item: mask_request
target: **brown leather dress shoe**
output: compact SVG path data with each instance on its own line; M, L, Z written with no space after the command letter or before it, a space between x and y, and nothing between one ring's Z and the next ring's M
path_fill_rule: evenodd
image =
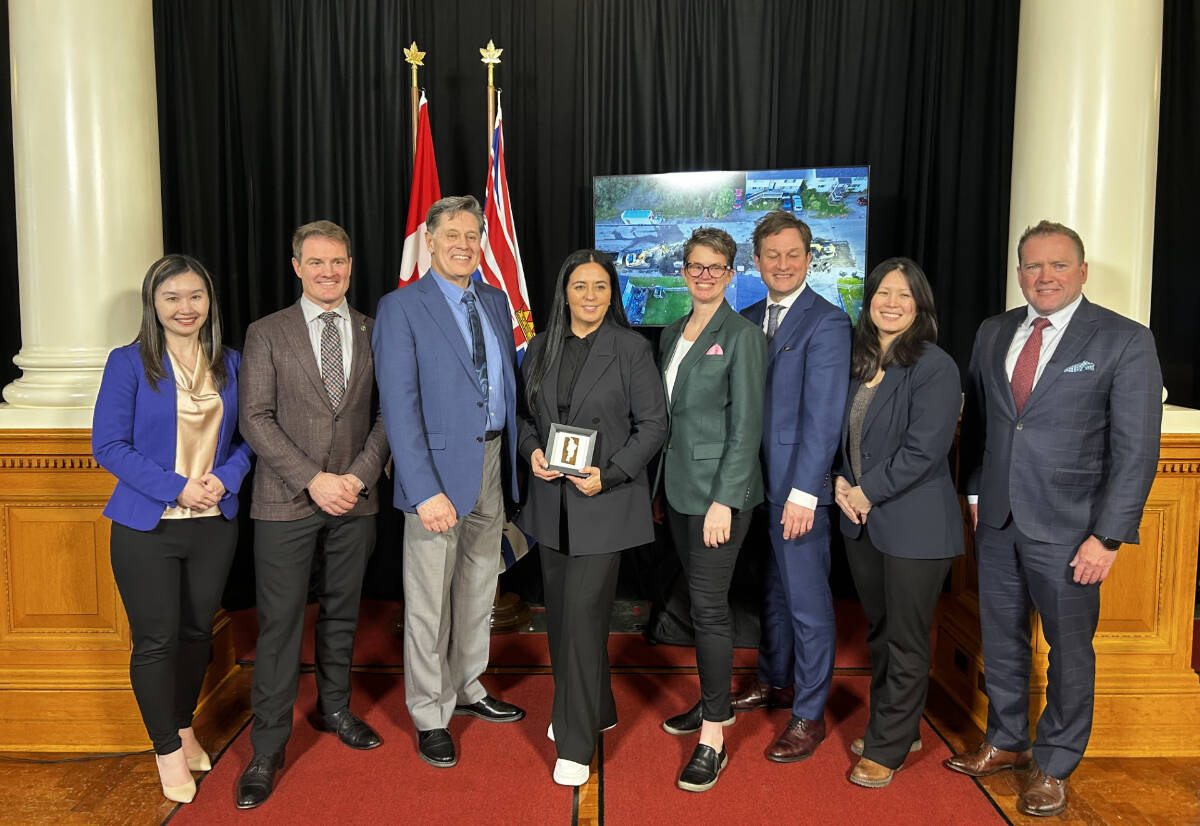
M849 777L850 783L869 788L879 788L888 785L891 781L895 771L874 761L864 757L859 760Z
M754 680L732 699L731 707L734 712L741 712L769 708L790 708L793 702L794 694L794 686L788 686L784 688L776 688Z
M795 762L810 757L821 742L825 739L826 729L824 720L811 720L793 716L784 730L775 742L766 752L767 759L775 762L786 763Z
M1048 775L1036 767L1018 798L1017 807L1021 813L1032 816L1045 817L1057 815L1067 809L1067 790L1068 782L1066 778L1060 779Z
M943 765L948 769L975 777L987 776L1009 769L1026 769L1032 765L1032 750L1017 752L999 749L985 741L976 750L955 755L944 761Z

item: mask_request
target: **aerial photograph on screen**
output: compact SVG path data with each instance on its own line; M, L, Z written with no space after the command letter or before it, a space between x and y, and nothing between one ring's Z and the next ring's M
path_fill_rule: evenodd
M786 209L813 229L812 260L806 283L823 297L845 310L857 323L865 274L869 187L868 166L775 170L667 173L647 175L598 176L593 179L595 248L611 254L619 276L623 302L631 323L650 326L668 324L690 311L690 299L681 273L683 244L697 226L716 226L728 232L738 244L734 275L725 297L738 311L766 297L766 290L753 261L752 234L755 222L769 210Z

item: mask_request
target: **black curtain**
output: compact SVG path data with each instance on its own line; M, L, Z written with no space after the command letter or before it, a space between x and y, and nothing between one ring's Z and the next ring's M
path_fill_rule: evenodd
M1170 403L1200 408L1200 336L1196 335L1200 318L1200 288L1197 284L1196 260L1192 246L1200 216L1200 107L1200 8L1191 0L1165 0L1164 9L1158 164L1151 306L1151 328L1154 333Z
M355 243L351 302L368 313L396 282L411 172L408 72L401 49L415 39L428 56L420 78L427 89L443 193L482 193L486 170L485 72L477 50L491 38L504 50L498 76L505 116L506 160L535 323L543 320L558 265L570 250L591 243L590 177L599 174L871 163L872 191L868 265L896 254L910 255L927 267L941 311L943 343L964 365L978 321L1003 306L1018 7L1014 2L827 0L640 0L531 2L334 0L172 2L155 0L166 247L192 252L216 271L229 332L236 342L249 322L292 301L297 293L287 242L294 225L322 216L344 224Z

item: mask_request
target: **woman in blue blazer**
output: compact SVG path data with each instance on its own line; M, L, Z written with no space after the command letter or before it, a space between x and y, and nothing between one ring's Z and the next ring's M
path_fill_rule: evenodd
M130 680L154 750L165 797L189 803L196 791L191 771L208 771L211 761L196 739L190 723L210 656L212 622L236 547L238 490L250 466L251 451L236 432L238 354L222 345L220 320L210 275L194 258L170 254L151 265L142 284L142 323L136 342L114 350L107 360L94 412L91 444L96 461L118 479L103 514L112 520L110 547L113 572L129 619L132 636Z
M519 419L519 454L530 464L532 475L518 525L539 541L554 688L551 730L558 755L552 778L560 784L577 786L586 782L598 732L617 724L607 653L608 627L623 549L650 543L655 540L646 465L659 453L666 435L667 417L663 387L648 340L630 328L622 305L617 274L606 253L584 249L571 254L561 267L547 329L533 339L522 367L525 407ZM546 455L549 430L554 423L597 431L594 453L580 476L567 476L550 468Z
M862 314L855 335L840 454L835 465L835 491L850 568L868 620L868 645L872 670L869 723L864 737L854 741L851 748L862 757L850 775L851 782L870 788L886 786L909 752L921 748L917 730L926 699L930 662L929 633L938 598L955 556L963 553L963 523L948 461L961 406L959 370L950 356L936 346L937 326L932 292L923 271L908 258L892 258L878 265L866 279Z

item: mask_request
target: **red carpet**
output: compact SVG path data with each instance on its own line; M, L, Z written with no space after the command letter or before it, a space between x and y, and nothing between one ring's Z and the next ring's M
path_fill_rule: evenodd
M356 667L399 666L402 662L402 640L392 632L392 621L400 603L386 601L364 600L361 607L354 659ZM690 647L646 644L641 634L612 634L609 641L610 661L618 667L673 668L695 666L694 650ZM866 622L858 600L840 599L834 601L837 624L837 648L835 668L865 668L869 666L865 644ZM513 634L493 636L491 666L549 666L548 651L540 634ZM240 660L253 661L257 632L257 620L254 607L232 612L236 649ZM307 610L301 662L312 664L314 659L312 634L318 606L310 605ZM734 667L755 668L757 652L752 649L734 649Z
M257 810L241 811L234 806L236 780L252 755L248 726L222 755L201 783L195 801L178 809L170 824L327 824L344 823L503 824L570 823L574 792L553 783L551 776L555 755L552 743L545 738L553 679L547 675L485 676L489 690L534 712L516 724L491 724L469 718L454 718L450 726L459 751L459 764L453 769L438 769L425 765L417 755L414 730L405 705L403 682L400 676L355 674L353 708L377 730L384 742L378 749L362 752L347 749L332 735L317 733L305 719L315 708L315 687L312 675L301 676L294 731L287 748L287 762L269 801Z
M924 749L912 755L887 788L863 789L846 780L857 759L849 750L849 742L864 731L869 677L835 677L827 714L828 738L810 759L794 764L775 764L762 755L789 718L788 710L742 714L724 733L730 759L715 788L701 794L680 791L674 783L696 744L695 736L673 737L660 730L661 719L686 709L699 697L698 680L695 676L627 675L613 677L621 724L604 735L604 818L608 824L673 823L777 824L784 823L877 823L891 826L952 823L979 825L1007 823L970 778L945 770L940 764L951 752L923 720L921 730Z

